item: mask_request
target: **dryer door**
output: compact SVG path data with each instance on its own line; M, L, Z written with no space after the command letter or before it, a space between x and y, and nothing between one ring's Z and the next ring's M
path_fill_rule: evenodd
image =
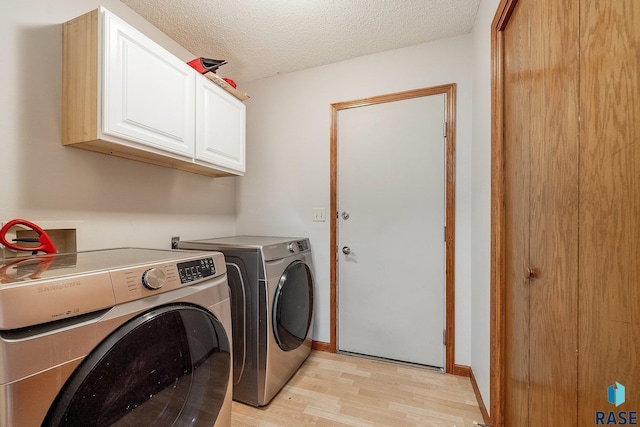
M158 307L133 318L111 334L87 356L66 383L49 411L43 426L128 426L213 425L222 406L229 383L230 363L230 350L229 341L221 322L209 312L197 306L178 304Z
M276 341L281 349L288 351L298 348L304 341L307 336L312 319L313 303L313 283L310 267L299 259L289 264L280 278L275 295L273 306L273 322Z

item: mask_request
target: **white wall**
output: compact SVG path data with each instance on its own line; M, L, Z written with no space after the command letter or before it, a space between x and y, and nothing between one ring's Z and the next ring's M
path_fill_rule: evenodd
M235 234L235 178L210 178L62 146L61 139L62 23L93 9L102 4L129 21L184 60L194 57L136 15L118 0L27 0L3 2L0 18L0 51L3 57L0 72L0 180L0 222L18 217L37 221L71 222L78 225L78 250L85 250L129 245L168 248L171 235L192 238Z
M327 342L330 338L329 253L329 222L312 222L312 208L325 207L329 215L329 158L330 104L338 102L449 83L457 83L456 234L456 363L470 364L470 311L471 303L470 272L471 176L472 36L466 35L458 37L368 56L257 81L241 86L252 97L247 102L247 175L238 181L238 232L245 234L260 234L310 237L313 248L316 279L316 310L314 339Z
M471 233L472 237L471 254L471 303L471 366L486 407L490 408L490 278L491 183L491 50L490 27L500 0L481 0L473 31L474 74L473 85L473 135L472 158L472 196Z

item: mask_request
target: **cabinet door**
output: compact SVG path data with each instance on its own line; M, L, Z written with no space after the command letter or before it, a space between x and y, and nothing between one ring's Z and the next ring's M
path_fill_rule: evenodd
M102 97L102 134L124 139L167 152L192 157L194 148L194 135L195 81L197 72L138 31L107 11L103 10L103 34L102 69L103 78Z
M197 161L204 162L229 171L242 174L245 170L245 105L240 101L205 78L198 78L196 93L196 146L195 157Z

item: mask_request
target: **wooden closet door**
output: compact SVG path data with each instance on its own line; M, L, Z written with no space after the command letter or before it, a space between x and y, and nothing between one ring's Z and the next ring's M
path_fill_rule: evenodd
M578 250L578 189L579 139L578 108L579 74L578 0L538 0L532 3L530 18L531 26L531 51L532 85L530 105L531 127L530 263L534 276L530 283L530 394L529 409L531 426L577 426L576 389L577 376Z
M577 336L578 228L578 0L519 0L504 31L505 57L504 67L505 247L505 418L505 426L576 426Z
M582 0L580 9L581 66L580 70L581 96L580 211L580 245L579 382L579 425L594 425L596 411L640 411L640 76L640 2L633 0L599 1ZM607 388L617 382L626 387L626 402L618 407L607 402Z
M528 426L529 376L529 279L527 271L529 264L529 216L530 158L529 149L531 73L529 39L529 5L533 0L519 0L504 31L504 144L503 151L504 155L505 217L505 293L504 402L506 426Z

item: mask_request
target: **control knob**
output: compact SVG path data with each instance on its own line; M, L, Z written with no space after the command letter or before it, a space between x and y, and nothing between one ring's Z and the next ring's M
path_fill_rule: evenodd
M294 253L295 251L295 247L293 242L288 244L288 248L289 252Z
M143 273L142 278L142 283L147 289L154 290L160 289L164 284L166 280L166 276L163 271L155 268L150 268Z

